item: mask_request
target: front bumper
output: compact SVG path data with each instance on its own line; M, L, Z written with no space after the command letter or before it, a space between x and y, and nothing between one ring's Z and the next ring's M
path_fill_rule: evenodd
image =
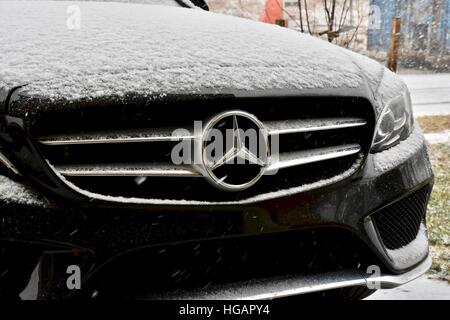
M278 299L305 294L350 287L362 286L380 289L391 289L403 285L416 279L426 273L431 266L432 262L430 256L428 258L411 270L405 273L397 275L393 275L388 273L382 274L376 276L362 273L354 270L332 272L315 276L289 276L280 278L264 279L257 281L250 281L209 288L207 290L182 292L166 296L160 295L149 298L158 299L197 300L263 300Z
M249 204L216 206L169 206L165 205L104 207L64 205L56 206L46 202L36 193L33 202L33 191L28 187L10 181L8 188L18 188L27 192L26 201L20 201L21 197L3 196L1 201L0 238L5 245L19 248L20 252L30 252L30 274L36 264L40 264L40 275L46 275L47 285L41 278L37 298L60 298L75 294L65 289L66 265L77 264L82 268L83 286L89 290L88 297L105 279L100 273L119 261L118 265L140 263L140 256L150 260L157 258L153 252L162 252L167 248L194 242L223 241L289 233L299 230L322 230L326 228L347 230L356 237L379 263L383 273L379 279L382 286L397 286L424 273L429 266L427 239L418 238L419 250L411 260L411 250L398 250L394 256L383 246L376 232L370 229L371 215L387 205L417 190L433 185L433 176L422 133L416 128L411 137L392 149L376 155L370 155L362 170L350 178L328 186L282 197ZM277 283L286 283L286 289L281 290L281 296L297 294L355 285L364 285L367 277L356 267L348 273L326 273L310 276L298 276L286 281L278 277L268 278L267 286L255 287L253 293L227 297L276 298L280 287ZM233 282L239 287L250 286L249 282ZM316 286L312 286L309 281L318 281ZM115 278L126 275L114 273Z

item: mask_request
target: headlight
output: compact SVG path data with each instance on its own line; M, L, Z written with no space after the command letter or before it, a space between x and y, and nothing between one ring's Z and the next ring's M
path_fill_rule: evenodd
M411 133L413 129L414 120L410 95L408 89L404 93L389 102L383 111L378 121L376 132L371 150L373 153L382 151L392 147L408 137Z

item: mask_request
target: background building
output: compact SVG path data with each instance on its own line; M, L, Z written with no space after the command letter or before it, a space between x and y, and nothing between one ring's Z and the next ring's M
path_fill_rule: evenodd
M450 0L328 0L326 4L330 7L334 2L336 6L336 16L332 24L328 23L323 0L208 0L212 11L268 22L267 15L271 16L270 22L275 23L280 12L290 28L316 36L370 56L382 62L385 60L391 37L392 19L396 16L400 16L402 21L399 65L407 67L446 70L450 70ZM277 10L276 6L282 5L282 10Z
M390 38L391 24L393 17L398 16L402 17L402 33L403 43L406 47L418 50L446 50L450 49L450 29L450 0L371 0L371 9L375 6L380 9L379 16L380 29L369 29L369 36L368 43L369 49L388 49Z

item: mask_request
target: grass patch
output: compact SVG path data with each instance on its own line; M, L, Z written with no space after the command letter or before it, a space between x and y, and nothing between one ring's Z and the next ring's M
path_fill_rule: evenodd
M440 115L438 116L425 116L416 118L417 123L418 122L424 133L437 133L442 132L448 130L450 130L450 115Z
M435 176L435 184L428 208L427 223L431 249L431 254L433 258L433 265L430 271L432 275L450 282L450 183L450 145L444 144L434 144L428 146Z

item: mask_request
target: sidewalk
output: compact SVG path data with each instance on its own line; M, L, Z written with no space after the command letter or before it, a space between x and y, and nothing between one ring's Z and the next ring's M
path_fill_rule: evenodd
M450 300L450 284L443 281L428 279L425 276L403 286L394 289L380 290L365 300Z
M401 74L400 76L407 84L410 90L412 98L414 111L414 116L439 115L450 114L450 73L442 73L440 74Z

